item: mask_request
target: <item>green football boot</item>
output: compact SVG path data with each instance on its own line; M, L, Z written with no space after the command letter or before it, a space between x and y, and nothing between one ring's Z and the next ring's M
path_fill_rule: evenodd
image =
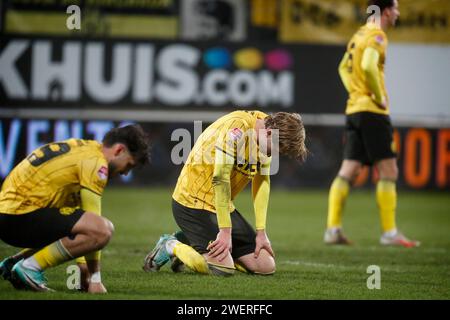
M38 271L27 268L23 265L24 260L17 262L12 269L12 278L16 281L20 282L27 289L34 291L54 291L47 287L47 280L44 275L43 271Z
M171 256L167 251L166 246L167 241L172 240L177 240L173 235L165 234L161 236L153 250L145 257L144 261L144 265L143 267L144 271L149 272L149 271L154 272L159 271L160 268L170 260Z

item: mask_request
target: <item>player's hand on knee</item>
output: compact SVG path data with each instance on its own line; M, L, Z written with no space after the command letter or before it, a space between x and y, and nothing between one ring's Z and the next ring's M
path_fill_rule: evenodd
M89 287L88 292L94 294L102 294L107 293L107 291L103 284L101 282L99 283L91 283L93 282L89 283Z
M275 257L271 244L269 240L265 231L266 230L257 230L257 235L255 239L256 244L254 254L254 258L258 258L259 255L261 250L264 249L273 257Z
M212 258L216 258L220 261L224 260L232 249L231 228L222 228L217 235L216 240L210 243L207 248L209 251L208 255L212 257Z

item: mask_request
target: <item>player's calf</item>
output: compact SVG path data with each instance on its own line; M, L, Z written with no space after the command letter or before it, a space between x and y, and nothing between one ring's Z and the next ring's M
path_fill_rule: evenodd
M351 160L345 159L342 163L338 173L338 176L343 178L350 182L350 183L354 181L357 177L362 169L362 165L361 162L355 160Z
M92 238L93 238L95 242L94 246L94 250L99 250L105 247L109 242L112 237L114 231L114 227L113 225L108 219L101 217L102 221L99 225L97 229L92 233Z
M68 238L63 239L63 243L73 257L79 257L91 252L100 250L106 246L110 240L114 231L113 224L106 218L90 213L86 212L73 228L72 233L76 236L71 240Z

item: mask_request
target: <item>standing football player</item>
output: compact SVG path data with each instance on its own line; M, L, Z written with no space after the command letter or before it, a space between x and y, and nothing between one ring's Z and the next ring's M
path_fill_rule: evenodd
M393 130L389 116L390 107L385 85L384 67L388 42L386 34L387 28L394 27L400 14L397 0L370 0L368 4L378 6L380 10L380 15L373 15L366 24L357 31L348 43L347 50L339 66L339 73L345 87L349 94L346 110L346 119L344 157L341 167L331 186L329 197L327 229L323 238L326 244L349 244L350 242L344 235L342 231L342 216L344 205L352 183L357 176L364 164L377 166L379 174L379 180L376 187L376 196L381 220L382 234L380 240L381 245L389 245L411 247L419 245L418 241L411 241L398 231L395 216L397 203L396 184L398 173L396 158L396 151L393 139Z
M26 248L14 256L7 258L0 263L0 274L17 288L38 291L49 291L44 274L45 270L83 255L87 263L86 284L88 293L103 293L107 291L102 283L100 272L100 250L106 246L110 239L114 229L112 223L101 215L101 197L109 178L119 174L125 175L133 168L147 163L149 147L146 135L139 125L130 125L119 128L115 128L106 133L102 143L89 140L73 139L47 144L35 150L15 167L4 181L0 194L0 239L12 246Z
M144 271L157 271L172 258L173 262L172 268L175 272L174 265L182 263L198 273L225 275L233 274L236 266L239 270L259 274L273 274L275 270L274 252L266 232L266 219L270 189L270 167L274 150L302 161L306 158L305 132L300 115L293 113L280 112L270 115L257 111L236 111L220 118L208 127L197 140L181 172L173 194L172 209L175 220L182 232L183 238L178 232L178 239L185 239L181 242L173 235L162 235L153 251L145 258ZM233 206L233 200L245 187L251 181L255 220L255 230ZM279 143L275 143L277 135Z

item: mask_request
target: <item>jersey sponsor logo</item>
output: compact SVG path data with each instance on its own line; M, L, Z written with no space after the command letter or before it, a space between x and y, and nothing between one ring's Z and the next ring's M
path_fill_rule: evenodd
M108 168L104 166L102 166L98 171L97 173L99 178L102 180L106 180L108 176Z
M235 141L236 141L241 139L243 134L242 130L239 129L239 128L235 128L231 130L230 131L230 138Z

